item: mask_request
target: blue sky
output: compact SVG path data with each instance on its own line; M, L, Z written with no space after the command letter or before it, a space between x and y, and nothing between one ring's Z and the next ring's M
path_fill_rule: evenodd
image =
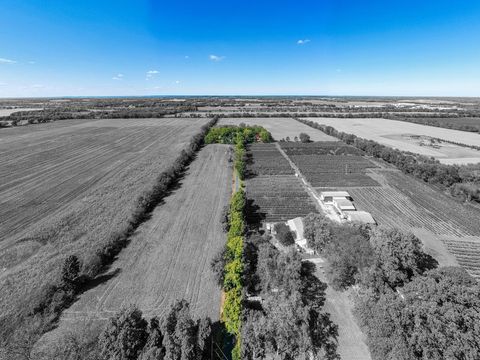
M480 96L480 1L409 0L397 1L320 1L260 1L245 0L239 1L164 1L144 0L130 1L0 0L0 97L37 96L114 95L226 95L230 94L261 95L274 94L337 95L389 95Z

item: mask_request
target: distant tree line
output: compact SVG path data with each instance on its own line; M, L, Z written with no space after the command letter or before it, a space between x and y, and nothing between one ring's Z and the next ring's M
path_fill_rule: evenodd
M30 124L37 123L43 123L60 120L81 119L114 119L149 118L160 118L168 115L172 115L183 112L196 110L195 106L178 106L165 105L165 106L153 108L131 108L127 107L119 109L105 110L100 110L92 111L88 109L57 108L32 111L20 111L4 117L0 117L0 127L5 127L8 123L12 126L17 126L20 122L25 121Z
M327 276L333 287L339 290L355 287L356 291L354 312L365 334L373 359L378 360L390 359L400 360L475 359L480 357L480 329L477 325L480 320L480 285L462 269L458 267L443 267L437 268L438 264L431 256L423 252L421 241L413 234L394 229L379 227L374 229L349 225L334 224L323 216L318 214L311 214L305 218L305 236L309 242L313 246L327 258L329 265Z
M461 196L471 200L480 201L477 190L480 186L473 184L469 187L463 187L456 184L469 181L469 175L465 173L468 168L463 167L464 173L460 172L460 166L441 164L438 160L417 154L398 150L378 143L372 140L363 139L355 135L337 131L334 127L319 124L315 122L301 119L295 119L298 121L314 128L321 130L327 134L338 138L348 144L354 146L369 155L383 160L394 165L403 172L411 175L426 182L437 185L449 190L452 195Z
M33 345L44 332L48 331L54 326L63 310L71 304L77 294L91 281L104 271L127 244L129 238L140 225L169 192L184 172L204 142L204 138L210 128L216 124L219 118L215 118L201 128L200 132L192 137L188 146L182 151L173 164L158 176L154 186L139 196L136 200L131 212L130 217L123 227L109 237L102 247L94 250L85 256L82 264L75 254L66 258L59 278L51 283L43 286L30 297L23 300L15 314L5 316L0 319L0 347L5 347L9 349L18 345L17 339L21 339L22 343Z

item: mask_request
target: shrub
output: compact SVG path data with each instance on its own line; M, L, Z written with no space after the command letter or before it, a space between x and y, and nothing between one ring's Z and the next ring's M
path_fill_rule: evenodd
M304 133L300 133L299 136L300 141L303 143L308 143L312 140L310 140L310 136L308 134Z
M293 233L288 226L284 223L278 223L274 225L274 229L276 233L276 237L282 245L286 246L290 246L294 244L295 242L295 238Z

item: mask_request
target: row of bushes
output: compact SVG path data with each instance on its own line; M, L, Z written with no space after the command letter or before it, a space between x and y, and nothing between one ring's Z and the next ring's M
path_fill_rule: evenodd
M241 338L240 340L243 287L242 281L243 265L243 237L245 232L244 209L246 203L244 190L240 188L233 196L231 200L229 212L229 229L227 235L227 241L224 256L225 267L224 272L223 288L225 293L225 299L222 316L227 331L236 338L236 344L232 354L234 359L240 359L240 350Z
M44 287L30 299L25 300L27 310L20 314L15 314L15 319L2 318L0 324L2 340L8 344L12 338L23 332L25 327L32 328L33 322L32 336L41 336L43 332L50 330L57 320L62 311L71 304L77 294L82 291L94 278L105 270L114 260L119 253L128 243L129 238L143 221L147 218L149 213L168 195L171 188L182 175L185 169L194 158L195 154L201 147L205 136L210 128L216 124L219 118L215 118L201 128L200 132L193 136L188 146L183 150L171 166L159 175L153 188L140 195L136 200L130 218L123 228L112 234L103 246L86 258L84 264L79 264L70 257L64 262L64 272L71 268L76 269L77 273L75 282L65 283L65 276ZM77 272L82 267L82 273Z
M476 201L476 191L472 192L470 187L461 187L455 186L456 184L466 182L459 170L460 166L440 164L438 160L428 157L391 148L371 140L360 138L355 135L337 131L334 127L319 124L315 122L301 119L295 119L298 121L314 128L321 130L327 134L338 138L348 144L352 145L370 155L383 160L394 165L402 171L426 182L444 187L449 190L452 195L458 194L458 191L469 190L463 196Z

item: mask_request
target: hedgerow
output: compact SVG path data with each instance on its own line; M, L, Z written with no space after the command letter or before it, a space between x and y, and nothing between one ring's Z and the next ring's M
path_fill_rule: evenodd
M236 338L236 345L232 352L232 359L240 359L240 337L243 287L242 281L243 265L243 247L245 228L244 214L245 200L245 192L241 187L232 197L230 203L228 219L229 219L229 230L227 236L227 242L225 247L224 256L225 264L223 278L223 287L225 294L225 300L222 315L222 319L228 332Z

